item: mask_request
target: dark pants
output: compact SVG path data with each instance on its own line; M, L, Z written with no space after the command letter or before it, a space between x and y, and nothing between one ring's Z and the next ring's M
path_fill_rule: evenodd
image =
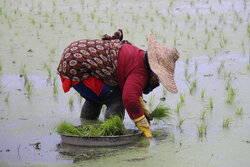
M124 118L125 110L125 109L122 102L122 94L119 88L111 88L111 89L107 91L104 95L97 100L94 100L86 99L85 103L83 104L80 117L86 119L90 120L94 120L98 119L99 116L103 105L105 104L107 106L105 114L105 119L111 118L109 117L112 115L117 115L123 119Z

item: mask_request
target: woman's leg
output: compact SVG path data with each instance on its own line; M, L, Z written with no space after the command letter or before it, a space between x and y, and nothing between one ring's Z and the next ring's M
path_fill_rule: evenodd
M83 104L80 117L86 119L90 120L94 120L98 119L102 108L102 104L94 101L88 100L86 99L85 103Z
M122 98L122 94L119 88L111 88L110 86L110 89L102 98L101 102L107 106L107 108L105 114L105 119L111 118L109 117L113 115L117 115L121 118L124 119L125 111L125 109L123 105Z

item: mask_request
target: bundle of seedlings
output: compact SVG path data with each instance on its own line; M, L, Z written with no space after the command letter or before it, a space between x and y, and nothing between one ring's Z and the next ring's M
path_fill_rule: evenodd
M57 132L61 134L69 135L88 136L110 136L121 135L125 134L125 127L123 123L123 120L118 116L113 116L109 119L100 124L90 124L83 127L81 126L75 126L68 122L64 121L59 125L56 128Z
M170 108L166 106L163 104L159 103L151 113L151 115L154 119L159 120L163 120L168 119L173 117L171 115L173 114L170 112Z

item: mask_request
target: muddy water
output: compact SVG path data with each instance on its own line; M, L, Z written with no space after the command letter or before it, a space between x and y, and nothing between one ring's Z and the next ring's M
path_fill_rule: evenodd
M40 1L2 0L0 4L0 65L1 69L0 82L0 166L125 166L246 166L250 166L249 156L250 152L250 99L249 94L250 72L247 68L249 64L249 13L250 3L246 1L221 0L202 1L198 0L188 1L131 1L121 2L116 0L110 1L82 1L78 0ZM56 70L62 51L70 42L84 38L99 38L103 33L111 34L119 28L123 28L124 37L142 49L147 49L147 31L152 31L159 42L171 46L176 46L181 55L176 68L176 80L179 91L176 95L167 93L165 103L172 109L173 119L163 122L152 122L151 129L156 136L149 140L141 139L129 145L125 146L106 148L91 148L77 147L61 144L61 139L54 129L62 120L67 120L77 125L82 122L79 118L81 106L84 100L80 99L73 90L66 94L63 93L59 79L56 74ZM226 85L229 78L232 88L236 90L236 95L232 103L226 103L227 95ZM155 96L155 106L163 95L161 86L145 98L148 102L151 96ZM198 136L196 126L202 123L207 124L207 132L202 137ZM28 97L27 85L21 71L24 65L28 80L32 87L31 95ZM126 114L124 123L127 128L136 128ZM177 105L180 101L179 93L184 93L184 102L177 114ZM223 121L227 118L231 119L231 123L228 128L222 128ZM57 93L53 94L53 80L56 76ZM191 84L196 79L197 86L190 95ZM235 114L237 106L244 109L242 115ZM51 68L51 80L43 64L45 64ZM68 106L70 96L74 99L73 107ZM179 121L185 119L180 129L177 125ZM210 97L214 103L211 111L209 101ZM201 90L205 90L203 100L201 96ZM202 121L201 117L204 110L206 115ZM99 119L104 119L102 113Z

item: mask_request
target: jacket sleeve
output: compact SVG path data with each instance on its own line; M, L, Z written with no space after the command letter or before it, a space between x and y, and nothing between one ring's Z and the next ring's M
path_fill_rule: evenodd
M123 96L122 94L123 103L131 119L133 120L142 116L143 115L144 115L143 109L139 100L139 97L142 96L142 92L147 83L147 74L144 72L146 71L143 71L139 73L134 73L130 74L126 80L125 85L124 83Z

